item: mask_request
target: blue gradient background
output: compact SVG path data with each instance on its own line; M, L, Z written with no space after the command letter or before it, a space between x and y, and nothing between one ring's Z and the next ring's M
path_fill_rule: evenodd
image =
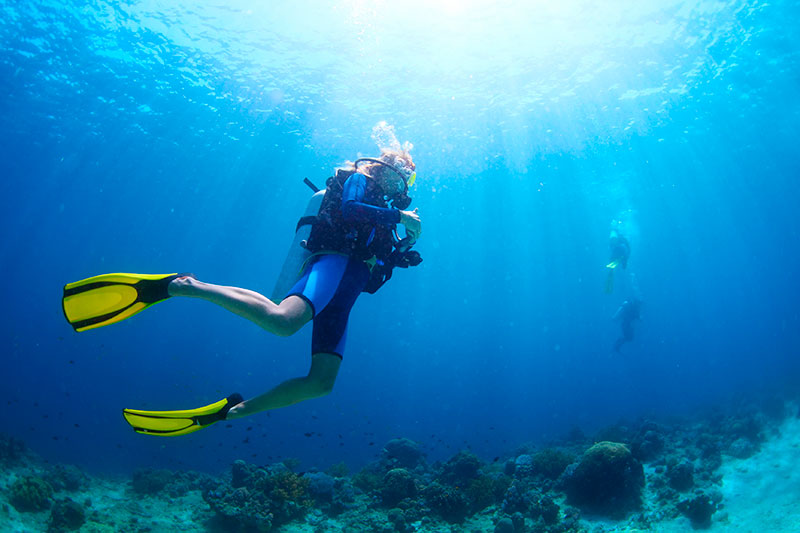
M342 461L358 468L395 435L420 440L435 460L466 446L488 459L527 441L543 442L577 426L588 432L626 417L684 414L767 391L797 391L800 330L797 308L800 92L798 1L648 2L648 7L574 1L555 8L538 2L451 4L310 1L266 7L254 2L0 2L0 262L4 281L0 427L51 460L75 463L95 471L124 472L143 465L220 470L239 457L257 463L298 456L302 469ZM348 350L334 392L328 397L172 440L136 436L120 416L121 407L163 409L202 406L236 390L251 397L308 369L310 326L291 339L276 338L208 303L174 299L119 325L76 335L63 318L59 303L62 284L99 273L194 271L201 279L269 293L309 194L304 176L320 184L343 160L377 153L369 132L380 119L395 125L400 141L411 140L419 178L412 193L423 217L422 266L396 275L376 296L363 295L352 313ZM635 340L616 355L611 348L620 330L610 317L633 288L620 277L614 295L603 294L609 227L621 219L634 248L629 265L645 303Z

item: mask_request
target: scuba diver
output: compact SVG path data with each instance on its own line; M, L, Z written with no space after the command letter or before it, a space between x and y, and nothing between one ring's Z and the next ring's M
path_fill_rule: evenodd
M606 266L608 273L605 288L605 292L610 295L613 291L614 285L614 270L619 267L626 269L631 250L629 240L616 229L612 229L610 234L609 241L610 257L609 262Z
M361 292L375 293L391 276L393 268L415 266L422 260L418 253L409 249L421 235L421 221L417 209L407 210L411 200L407 192L416 179L415 166L409 152L411 145L407 142L402 148L395 140L393 148L382 148L380 157L358 159L337 170L334 177L328 179L326 189L314 196L320 205L315 214L299 219L297 231L307 237L296 241L289 253L297 256L290 263L303 266L288 277L290 289L275 301L249 289L207 283L190 274L146 275L134 274L107 274L65 285L62 303L65 316L77 332L119 322L168 297L188 297L206 300L251 321L267 331L280 336L291 336L309 321L313 323L310 370L306 376L286 380L265 393L245 401L241 395L234 394L202 408L176 411L122 410L126 420L138 433L163 436L188 434L222 420L239 418L326 395L332 390L344 353L348 320L351 309ZM397 223L405 226L406 236L400 239L395 230Z
M633 322L640 318L642 301L638 298L634 298L624 301L615 313L613 317L614 320L619 320L622 334L614 343L614 350L619 354L622 346L626 343L632 341L634 337Z

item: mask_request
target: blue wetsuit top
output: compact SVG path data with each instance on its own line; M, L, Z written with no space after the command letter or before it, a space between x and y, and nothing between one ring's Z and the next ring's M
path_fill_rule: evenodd
M328 353L341 357L344 351L349 314L352 307L369 280L370 270L364 261L338 254L323 254L312 259L306 267L301 277L287 295L297 295L311 305L313 316L313 324L311 354ZM400 212L396 209L375 206L363 202L366 192L368 178L360 173L354 173L346 180L343 188L342 209L343 217L349 222L366 222L378 225L392 226L400 222Z

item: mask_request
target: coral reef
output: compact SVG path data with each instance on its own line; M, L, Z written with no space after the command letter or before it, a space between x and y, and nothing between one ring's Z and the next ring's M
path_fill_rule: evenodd
M204 495L204 499L216 514L216 518L224 527L248 531L267 532L272 529L274 516L270 511L269 499L264 494L252 493L246 488L233 488L222 485L217 489L208 490Z
M172 482L173 474L170 470L146 468L136 470L133 475L132 482L133 491L141 495L156 495L165 488L168 484Z
M500 508L503 512L510 515L519 512L525 514L529 513L533 503L531 494L529 492L529 487L522 481L515 479L511 484L505 494L501 503Z
M0 433L0 464L8 465L18 463L22 458L27 450L25 445L22 441Z
M641 501L641 490L644 483L644 474L642 466L632 455L628 447L621 443L609 442L599 442L587 450L575 468L568 468L563 477L563 483L570 502L581 509L614 517L623 516L626 512L639 508Z
M353 484L363 492L368 493L374 492L380 488L383 477L385 473L382 469L380 464L376 463L370 463L360 470L353 478Z
M408 470L400 468L396 468L387 472L382 481L380 491L381 498L384 505L391 507L395 506L402 500L406 498L414 498L417 494L417 488L415 480Z
M495 478L486 475L482 475L469 482L464 490L464 494L469 503L470 511L473 513L479 512L491 505L502 495L510 484L510 480L505 476Z
M350 472L349 468L346 463L342 462L334 464L327 468L325 472L331 476L339 478L343 477L348 476Z
M73 465L55 465L48 470L44 477L45 481L47 481L55 491L60 491L64 490L72 492L83 490L89 486L90 481L88 476L77 467Z
M308 491L309 481L292 472L282 463L275 464L268 467L258 467L239 460L232 465L232 479L231 484L222 483L204 492L204 499L216 514L218 520L229 526L260 531L270 531L273 526L285 524L293 520L302 518L311 507L313 502Z
M40 511L49 508L51 503L50 499L53 493L53 489L50 484L39 477L33 476L26 476L16 480L10 490L10 501L16 510L29 512Z
M510 517L503 517L497 521L495 526L494 533L515 533L515 527L513 522Z
M678 491L686 491L692 488L694 484L694 468L691 462L685 460L668 466L666 472L670 487Z
M132 478L131 487L134 492L141 496L156 496L163 492L174 498L182 496L192 490L206 490L217 485L216 481L206 474L191 471L185 472L177 472L161 469L144 468L135 470Z
M451 458L443 466L439 478L445 482L451 484L462 485L477 477L481 468L483 465L479 458L472 453L467 451L461 451Z
M666 439L663 434L665 429L652 422L644 422L633 437L631 441L631 451L634 457L643 462L649 462L657 458L665 448Z
M308 482L308 492L310 496L314 501L316 507L323 509L329 513L335 515L353 507L355 500L355 491L351 481L347 478L342 477L336 478L331 476L326 473L316 472L309 472L303 475L303 479Z
M698 529L705 529L710 528L712 516L717 509L721 495L717 494L708 494L699 490L698 492L683 500L678 504L678 508L690 521L693 528Z
M52 505L48 526L48 531L54 532L71 531L79 529L86 521L86 514L84 508L79 504L68 498L62 500L58 500Z
M575 459L574 455L555 449L549 448L540 451L534 454L531 459L531 466L533 474L551 480L556 480Z
M715 413L686 420L620 422L597 433L626 439L632 446L616 442L579 442L580 433L542 449L531 443L520 446L513 455L486 463L470 450L460 450L429 465L416 442L406 439L391 439L373 461L351 477L345 464L295 474L290 460L263 466L235 460L228 475L220 479L204 474L144 468L135 471L127 487L118 481L101 481L73 466L49 465L11 439L0 440L2 450L19 463L6 466L7 477L1 497L11 505L0 504L0 522L16 521L11 531L127 531L138 533L157 530L259 532L305 530L321 533L332 531L375 531L386 533L461 531L490 531L516 533L571 533L613 530L658 530L662 523L671 522L670 527L704 529L715 523L734 525L735 498L722 482L722 476L736 475L741 461L752 461L749 465L763 464L774 451L770 438L785 430L770 418L745 406L730 414ZM187 512L169 512L175 503ZM626 522L609 525L606 518Z
M462 523L468 514L470 505L465 495L458 488L443 485L435 481L423 489L422 493L426 504L439 516L447 522L456 524Z
M401 468L412 469L424 463L424 455L418 443L406 438L391 439L383 448L382 452L383 456L383 461L392 466Z

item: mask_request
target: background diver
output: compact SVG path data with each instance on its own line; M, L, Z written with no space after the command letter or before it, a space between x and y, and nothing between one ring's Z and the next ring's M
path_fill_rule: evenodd
M614 350L619 354L621 348L624 344L633 340L634 336L633 322L640 318L642 300L635 298L631 298L633 299L624 301L615 313L612 319L620 321L621 335L614 343Z
M106 274L66 285L62 302L65 316L77 332L119 322L154 304L174 296L198 298L211 302L253 322L269 332L281 336L292 335L308 322L313 321L310 370L306 376L286 380L265 393L245 401L240 394L234 394L208 406L183 411L147 411L124 409L124 417L138 433L166 436L181 435L196 431L221 420L238 418L326 395L332 390L343 357L349 312L362 291L373 293L391 277L392 268L415 266L422 260L418 253L409 250L421 233L421 221L416 209L406 210L411 201L407 193L416 179L415 166L409 153L410 143L401 148L395 140L393 149L383 149L378 159L363 158L347 164L328 180L326 191L314 196L322 199L317 215L303 217L298 224L298 232L305 231L308 236L289 252L303 255L294 263L302 265L302 269L293 271L291 289L277 302L249 289L206 283L189 274L148 275L130 274ZM400 240L394 230L397 224L405 225L406 237Z
M605 292L609 294L613 292L614 284L614 271L618 268L626 269L631 250L630 243L627 238L620 233L617 229L612 229L609 238L609 246L610 254L609 261L606 266L608 271L605 288Z

